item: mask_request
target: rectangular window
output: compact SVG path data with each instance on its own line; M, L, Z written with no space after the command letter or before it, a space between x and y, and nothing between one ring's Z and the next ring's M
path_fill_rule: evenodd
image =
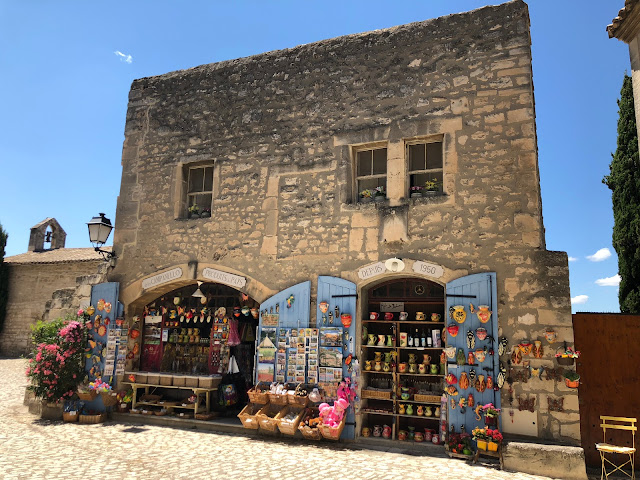
M188 172L187 193L187 209L197 205L199 211L211 208L213 189L213 166L199 166L189 168Z
M441 141L431 142L412 143L407 145L409 184L411 193L428 191L443 192L443 145Z
M356 152L356 185L359 201L363 201L363 199L378 196L386 197L387 177L387 148L373 148L375 149L360 150Z

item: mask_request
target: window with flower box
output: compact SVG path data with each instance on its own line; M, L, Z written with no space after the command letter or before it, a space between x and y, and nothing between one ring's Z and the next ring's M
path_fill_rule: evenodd
M409 187L409 194L424 194L428 191L439 193L443 193L443 141L441 139L432 141L414 141L406 144L406 156L408 165Z
M188 169L187 205L187 209L191 209L197 206L198 210L208 209L210 210L212 202L213 186L213 173L214 167L210 165L193 166Z
M355 151L356 173L356 182L357 200L361 202L365 202L377 196L379 197L386 198L387 177L387 147L375 148L359 149Z

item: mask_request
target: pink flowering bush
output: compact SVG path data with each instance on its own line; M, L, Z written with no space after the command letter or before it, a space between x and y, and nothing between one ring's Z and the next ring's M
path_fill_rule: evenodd
M54 333L51 324L40 323L34 327L33 339L42 341L37 342L32 353L26 373L31 383L29 389L33 391L36 397L54 403L71 397L75 392L76 387L84 379L84 354L83 347L85 339L85 328L81 322L68 320L58 321L52 322L58 330ZM46 330L46 334L38 333L38 328Z

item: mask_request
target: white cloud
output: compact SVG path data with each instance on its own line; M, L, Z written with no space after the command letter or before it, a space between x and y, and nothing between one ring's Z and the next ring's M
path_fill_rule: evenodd
M589 298L587 295L577 295L579 296L573 297L571 299L571 303L572 305L583 304L587 302Z
M595 283L600 286L619 286L621 279L620 275L617 274L613 276L596 280Z
M116 54L120 59L120 60L130 64L132 63L132 57L131 55L127 55L119 51L115 51L114 54Z
M586 257L589 260L593 262L599 262L608 259L612 255L610 250L607 248L603 248L599 250L594 254Z
M570 256L569 255L568 260L569 262L573 262L578 260L578 258Z

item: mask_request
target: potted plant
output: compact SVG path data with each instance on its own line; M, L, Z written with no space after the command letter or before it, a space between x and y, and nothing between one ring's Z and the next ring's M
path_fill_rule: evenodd
M569 371L564 373L565 381L566 386L570 388L578 388L579 386L580 375L573 371Z
M447 442L447 450L454 454L471 456L473 452L471 446L471 435L468 433L454 433L449 436Z
M503 439L503 435L499 431L498 429L487 429L486 432L488 441L487 446L487 450L492 451L497 453L499 446Z
M378 186L374 191L374 201L377 202L381 202L385 200L386 198L385 186Z
M433 196L437 194L440 189L441 183L436 179L430 179L425 182L425 186L424 189L426 193L427 196Z
M478 427L472 430L472 437L476 442L478 450L487 450L487 444L489 440L489 436L486 428L480 428Z
M554 355L558 364L566 366L573 365L576 358L579 358L580 352L575 350L568 346L564 351L560 351Z
M199 209L196 203L188 208L188 218L198 218L200 217L199 213Z
M418 185L411 187L411 191L410 194L411 198L417 198L422 197L422 193L423 187Z
M211 209L209 208L204 208L200 214L201 218L207 218L211 217Z
M369 189L365 189L359 193L360 197L360 202L363 203L368 203L372 201L374 195L374 191Z
M485 425L490 426L497 425L497 421L500 414L500 409L495 407L492 403L481 406L485 416Z

